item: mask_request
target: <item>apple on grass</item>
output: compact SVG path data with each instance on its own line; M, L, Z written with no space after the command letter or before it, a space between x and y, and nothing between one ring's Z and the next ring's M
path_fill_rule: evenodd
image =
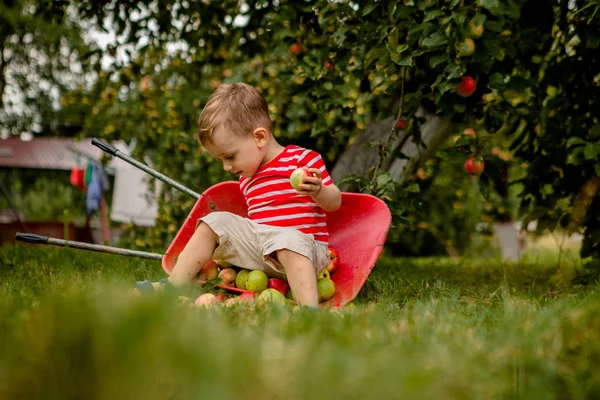
M267 288L270 289L274 289L278 291L284 295L285 296L289 290L289 284L285 281L281 279L277 278L269 278Z
M217 261L213 260L211 260L203 266L200 270L197 276L200 281L206 281L211 280L217 278L218 274L218 265Z
M328 300L334 296L335 292L335 283L330 279L330 275L329 270L325 269L317 276L317 283L318 301L321 302Z
M209 308L212 304L220 302L219 301L219 299L214 294L210 293L205 293L198 297L194 302L194 306Z
M256 293L259 293L267 289L268 283L268 277L263 271L259 270L253 270L248 274L248 278L246 282L246 290Z
M279 291L275 289L267 289L263 291L258 296L255 303L259 306L263 306L267 304L286 305L287 301L284 295Z
M246 282L247 282L250 271L245 269L243 269L238 272L236 277L235 284L236 287L241 289L246 290Z
M225 285L230 286L235 284L237 273L233 268L224 268L219 272L218 277L222 280Z

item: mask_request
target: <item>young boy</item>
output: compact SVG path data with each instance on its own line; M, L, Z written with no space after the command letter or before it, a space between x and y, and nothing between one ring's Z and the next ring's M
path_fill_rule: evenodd
M224 170L240 176L240 188L247 202L249 219L226 212L213 212L199 219L195 232L180 255L168 281L175 286L181 286L195 277L203 265L212 259L219 259L247 269L262 270L269 276L286 277L297 301L303 306L316 307L318 303L316 276L325 268L329 261L327 249L328 239L325 211L336 211L341 205L341 193L329 176L321 156L317 152L292 145L283 148L274 138L266 101L256 89L244 83L222 84L210 97L199 119L199 140L208 152L222 161ZM290 176L295 168L306 167L314 175L305 177L297 192L291 185Z

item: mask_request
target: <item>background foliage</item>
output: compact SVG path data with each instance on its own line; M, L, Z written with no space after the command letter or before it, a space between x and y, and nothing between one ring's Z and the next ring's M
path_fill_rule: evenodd
M430 233L440 237L439 243L466 243L461 234L475 231L478 216L462 219L456 209L437 205L457 203L448 188L448 164L459 168L468 156L479 156L486 160L486 171L477 184L484 194L489 192L495 211L508 206L506 174L483 139L493 134L504 152L510 143L514 167L509 175L520 193L520 217L539 220L538 231L559 228L585 233L583 255L599 255L600 219L597 178L600 173L600 131L598 93L600 82L598 1L543 2L516 0L366 2L224 0L219 2L168 1L164 2L94 2L54 3L51 20L74 31L90 27L112 33L116 39L101 49L90 43L87 58L80 54L82 84L74 88L58 87L61 105L54 114L56 123L72 127L75 115L77 135L137 141L135 157L150 156L158 170L199 191L229 176L199 148L194 135L196 118L211 92L222 82L244 81L261 89L269 102L276 136L283 145L292 142L321 151L331 169L358 132L371 123L397 113L400 86L404 79L403 115L413 136L419 139L421 120L413 116L420 105L439 116L475 129L482 141L450 143L434 163L420 167L439 172L430 184L414 175L419 191L397 186L387 201L394 212L397 236L406 232L407 221L419 222L419 203L440 216L420 221L433 226ZM164 194L157 231L136 233L138 247L164 248L193 204L191 200L171 191ZM39 16L27 10L44 10L37 2L11 2L12 20ZM476 92L465 98L454 91L464 75L477 80ZM4 35L4 43L10 43L26 29ZM383 170L375 182L389 185ZM468 183L461 190L470 191Z

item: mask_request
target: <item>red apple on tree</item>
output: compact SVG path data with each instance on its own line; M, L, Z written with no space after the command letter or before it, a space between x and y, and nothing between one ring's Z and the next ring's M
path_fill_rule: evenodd
M292 55L296 55L299 54L302 50L302 46L299 44L301 43L295 43L289 46L289 48L290 53L294 54Z
M323 66L328 69L332 72L335 70L334 64L332 62L328 61L327 61L325 62L324 62Z
M466 75L461 77L461 82L455 89L455 90L460 96L464 97L468 97L472 95L476 89L476 81L471 77Z
M339 267L340 263L340 259L339 254L334 248L330 247L328 247L328 253L330 261L326 268L330 273L334 273Z
M398 120L395 126L396 129L400 129L401 130L405 129L406 125L406 120L402 118Z
M472 157L467 159L464 165L466 172L472 175L479 175L483 172L484 168L484 162L483 160Z
M278 278L271 278L268 280L268 284L267 288L270 289L274 289L278 291L284 295L284 297L287 293L289 289L289 284L283 280Z
M463 131L463 135L471 136L475 141L477 139L477 135L475 131L471 128L467 128Z

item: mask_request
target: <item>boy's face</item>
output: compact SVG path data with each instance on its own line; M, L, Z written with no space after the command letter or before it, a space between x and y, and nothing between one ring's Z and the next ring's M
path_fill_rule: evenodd
M228 131L221 126L219 126L213 131L212 140L203 145L209 153L222 161L224 170L231 173L248 178L252 177L261 165L266 153L266 131L262 128L258 128L251 134L241 137Z

